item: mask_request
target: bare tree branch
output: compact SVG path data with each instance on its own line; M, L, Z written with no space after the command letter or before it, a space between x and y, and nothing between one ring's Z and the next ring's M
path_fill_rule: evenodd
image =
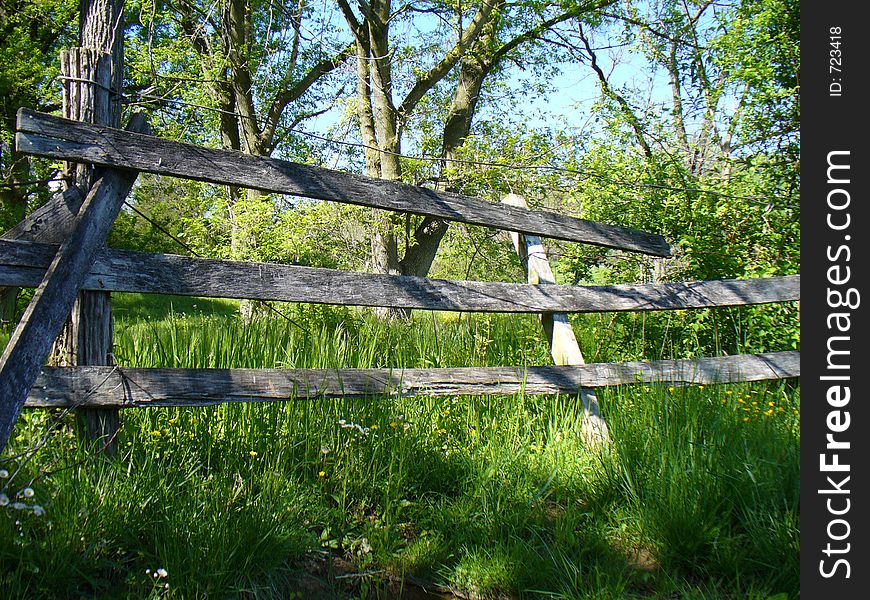
M652 158L653 154L647 142L640 122L636 115L626 100L611 87L604 73L598 63L597 57L588 40L583 31L582 24L578 23L578 30L579 36L585 47L590 57L590 65L598 77L604 93L619 104L626 118L634 131L636 139L643 150L646 158Z

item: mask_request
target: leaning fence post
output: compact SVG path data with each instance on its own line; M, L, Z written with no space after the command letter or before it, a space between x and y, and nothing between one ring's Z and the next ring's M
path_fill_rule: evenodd
M565 313L544 312L540 314L541 323L545 331L553 360L555 365L573 365L577 366L586 364L568 317ZM516 232L509 232L514 246L526 271L528 284L556 284L555 279L540 237ZM609 431L604 419L600 414L597 398L591 389L581 387L580 392L584 416L582 427L583 439L589 443L609 442ZM506 204L528 209L528 205L524 197L514 194L509 194L502 200Z

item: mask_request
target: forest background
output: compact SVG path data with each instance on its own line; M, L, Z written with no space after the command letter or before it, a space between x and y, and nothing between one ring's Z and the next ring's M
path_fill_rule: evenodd
M126 0L123 13L125 44L123 92L112 97L125 111L146 110L156 136L323 166L501 201L508 192L524 195L532 207L659 233L672 244L673 258L651 258L586 245L545 241L559 284L687 281L800 273L800 16L798 0L525 0L413 1L367 0ZM4 540L0 555L10 589L63 595L66 583L34 573L78 569L94 593L164 594L133 571L169 560L188 577L177 594L236 593L283 597L274 573L297 570L313 547L342 555L362 570L423 574L458 594L483 596L537 591L562 598L658 594L763 596L797 592L797 469L799 385L698 390L619 391L601 398L614 435L614 457L577 459L576 410L559 399L421 402L362 409L356 418L393 435L431 421L425 439L342 442L350 404L305 409L226 408L201 420L181 411L151 411L125 418L122 467L97 467L64 437L22 471L55 497L56 532L0 520L4 533L32 536L30 551ZM470 225L142 174L112 232L109 245L120 248L452 279L522 281L524 272L505 234ZM117 358L126 364L142 366L438 366L481 364L547 364L547 352L533 319L387 312L175 298L162 301L118 293L115 300ZM71 0L1 0L0 10L0 229L7 230L44 202L59 183L60 165L19 155L12 144L15 114L22 105L51 113L61 106L58 51L78 44L78 2ZM798 349L799 307L788 303L748 308L572 317L588 361L650 359ZM157 485L166 508L188 517L224 494L247 504L246 535L216 541L202 524L203 545L226 544L223 557L198 555L169 541L179 523L149 517L148 487ZM162 460L185 481L199 481L200 492L186 504L166 491ZM31 292L3 288L0 309L5 329L17 321ZM12 451L34 446L50 416L27 412ZM332 583L358 594L383 580L332 573ZM265 499L277 501L306 526L275 526ZM186 422L190 443L171 455L160 444ZM98 503L91 517L59 499L65 494ZM248 549L248 573L240 577L227 566ZM216 521L237 515L232 503L213 507ZM124 495L143 499L138 509L121 516ZM251 465L270 439L270 467ZM56 466L88 461L89 474L71 468L55 476ZM598 546L616 538L621 564ZM119 514L106 499L106 480L113 481ZM237 475L218 484L200 469ZM661 491L660 480L696 494ZM288 491L271 479L280 463ZM341 464L346 471L341 486L330 479ZM124 474L124 464L141 466L141 475ZM493 464L506 468L495 488ZM155 532L131 524L138 514ZM789 419L771 424L774 409Z

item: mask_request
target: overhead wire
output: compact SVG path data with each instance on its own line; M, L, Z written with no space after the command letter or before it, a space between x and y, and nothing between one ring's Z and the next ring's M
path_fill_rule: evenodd
M327 143L341 146L372 150L379 153L417 161L460 164L471 166L499 168L510 170L540 170L570 174L600 180L607 184L642 189L655 189L679 192L705 194L713 196L793 209L798 209L798 205L786 202L785 198L774 196L752 196L728 193L712 189L628 181L613 179L595 171L565 167L548 164L524 164L431 156L418 156L386 150L363 143L336 139L303 130L293 130L296 134ZM163 97L150 94L136 94L153 102L163 102L174 105L233 115L238 118L251 118L233 111ZM149 102L141 103L127 102L132 105L153 103Z
M124 204L158 231L167 236L194 256L200 258L206 258L199 253L183 241L163 227L127 200L124 200ZM264 300L259 303L294 325L307 332L308 329Z
M762 204L767 208L774 206L790 209L798 209L800 205L789 203L787 198L776 196L753 196L728 193L712 189L618 180L588 169L576 169L548 164L522 164L431 156L415 156L386 150L363 143L340 140L302 130L294 130L296 134L330 144L341 146L365 149L410 160L429 162L461 164L471 166L499 168L510 170L542 170L567 174L596 179L607 184L638 189L652 189L688 193L695 193ZM237 112L149 94L136 94L155 101L231 115L240 119L257 119ZM282 3L275 4L274 0L268 0L270 9L276 9L285 18L292 20L295 15ZM317 41L321 48L327 49L323 39L323 29L316 35L300 20L299 27L307 31ZM129 104L139 104L134 101Z

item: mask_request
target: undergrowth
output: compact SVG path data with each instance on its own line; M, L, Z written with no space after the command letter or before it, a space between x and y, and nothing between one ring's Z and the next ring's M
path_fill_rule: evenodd
M597 392L613 440L607 447L585 448L580 433L582 410L575 396L510 396L297 401L123 411L119 459L98 458L75 438L72 416L37 410L24 411L1 464L0 490L9 503L0 509L0 585L6 597L300 598L318 594L300 583L319 566L340 558L348 573L319 573L331 595L390 596L396 591L391 579L412 576L476 597L621 598L797 598L799 571L799 385L791 381L723 386L632 385ZM120 297L115 352L122 367L419 367L548 364L549 357L536 320L529 316L449 316L418 312L410 323L384 323L361 311L307 306L284 307L285 318L269 314L246 325L205 301L187 312L161 311L155 320L139 309L125 315ZM580 346L594 349L596 362L636 357L607 337L609 316L596 316L583 323L583 331L597 331Z

